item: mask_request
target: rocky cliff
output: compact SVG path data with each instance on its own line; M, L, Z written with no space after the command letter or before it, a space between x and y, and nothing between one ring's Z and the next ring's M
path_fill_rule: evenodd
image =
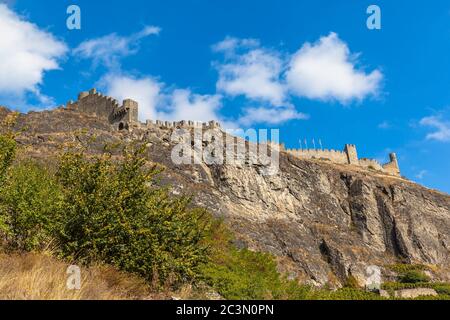
M340 165L314 160L301 160L284 153L280 153L280 171L276 176L261 175L259 166L174 165L170 157L172 146L170 139L171 130L155 127L148 130L116 131L108 124L96 118L73 110L58 109L53 111L35 112L19 116L16 128L20 133L17 140L23 147L22 155L40 158L48 158L55 154L63 143L74 141L76 132L84 131L95 138L90 146L92 152L100 150L105 143L145 140L149 146L148 156L151 161L163 164L166 168L161 182L174 184L174 193L186 193L194 195L195 204L208 208L216 216L223 217L237 235L236 244L241 247L270 252L278 257L280 270L313 284L340 284L351 274L364 284L366 268L371 265L383 266L399 262L428 264L434 272L433 276L445 280L450 280L450 195L428 189L404 179L389 176L346 165ZM0 120L10 111L0 108Z

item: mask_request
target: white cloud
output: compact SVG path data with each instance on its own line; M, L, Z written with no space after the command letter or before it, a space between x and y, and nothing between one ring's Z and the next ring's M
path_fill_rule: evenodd
M157 107L161 98L161 91L164 85L155 79L150 77L138 78L126 75L116 74L109 74L99 81L100 87L105 88L108 95L114 97L120 101L122 101L129 98L139 102L140 107L139 110L139 117L142 122L148 119L156 119L157 115Z
M6 100L23 100L25 95L31 93L35 98L40 99L43 104L47 102L51 99L40 93L39 86L42 84L45 72L53 70L59 69L59 60L64 56L67 51L66 45L54 37L51 33L40 30L38 26L27 21L12 11L4 4L0 4L0 96Z
M435 140L443 142L450 142L450 122L443 119L441 115L436 116L432 116L426 117L421 119L419 123L423 126L434 128L435 130L434 132L427 134L426 138L429 140Z
M132 55L138 53L140 40L151 35L158 35L161 30L159 27L151 26L146 26L144 29L137 33L127 36L120 36L114 33L101 37L84 41L78 47L73 50L73 55L86 59L92 59L95 66L101 63L110 68L118 68L120 65L120 58Z
M219 73L219 79L217 83L217 90L228 95L233 97L242 95L249 99L268 102L274 106L279 106L284 104L286 98L284 86L280 83L280 75L283 66L283 62L278 53L259 47L259 41L252 39L238 39L229 37L212 47L214 51L225 53L225 63L215 63Z
M228 36L220 42L213 45L211 49L215 52L220 52L224 53L228 57L235 56L238 50L244 50L254 48L261 46L259 40L250 38L246 39L241 39L233 37Z
M245 114L241 117L240 117L238 122L244 126L248 126L252 124L259 123L265 123L273 125L282 123L291 120L304 120L309 118L307 115L296 111L295 108L291 107L274 108L262 107L255 108L251 107L245 109Z
M356 65L358 56L351 53L346 43L339 39L337 33L330 33L328 36L320 38L315 44L305 43L302 47L291 59L288 70L286 74L286 80L290 89L293 94L311 99L330 100L336 100L346 105L353 100L361 100L370 95L375 95L378 93L383 76L379 70L375 70L368 74L362 70L358 70Z
M138 78L127 75L119 74L111 74L104 77L98 84L106 90L107 94L120 100L131 98L139 103L139 117L141 121L150 120L167 120L171 121L180 120L206 121L213 120L220 120L218 113L221 106L221 97L218 95L203 95L193 94L190 90L182 89L168 90L164 84L153 78L149 77L144 77Z
M360 101L371 95L375 95L379 92L383 75L379 70L375 70L368 74L357 68L357 55L351 53L347 45L334 32L326 37L322 37L315 44L305 43L298 52L292 55L262 47L259 41L255 39L242 39L227 37L212 47L213 51L224 54L224 61L214 63L219 73L219 78L216 85L218 92L230 97L243 96L256 106L242 110L243 114L239 122L243 124L262 123L276 124L295 119L306 119L307 115L297 111L291 101L293 96L305 97L310 99L329 100L336 100L343 104L347 104L355 100ZM384 123L382 127L386 128L388 124Z
M380 129L384 129L386 130L391 128L392 126L389 121L386 120L382 122L378 125L379 130Z
M428 172L427 170L422 170L418 172L415 176L417 179L422 180Z
M190 90L182 89L172 91L170 99L171 102L168 110L160 112L160 118L168 120L189 120L206 122L210 120L219 120L218 112L221 106L221 96L217 95L203 95L193 94Z

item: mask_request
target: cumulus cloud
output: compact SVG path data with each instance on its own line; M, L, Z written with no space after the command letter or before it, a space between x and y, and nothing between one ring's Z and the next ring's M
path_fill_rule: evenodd
M390 122L386 120L382 122L378 125L379 130L380 129L390 129L392 126Z
M142 122L148 119L156 119L157 115L157 107L161 98L161 91L164 85L164 84L155 79L150 77L138 78L132 76L119 74L109 74L99 81L99 86L105 89L108 95L114 97L120 101L122 101L129 98L139 102L140 106L139 111L139 117Z
M260 46L259 40L250 38L245 39L241 39L233 37L227 36L225 39L213 45L212 48L213 51L223 53L228 57L232 57L236 55L237 51L240 51L248 49L256 48Z
M84 41L77 47L73 51L73 55L85 59L92 59L95 65L102 64L109 68L118 68L120 65L120 59L137 53L139 49L139 45L141 40L151 35L158 35L161 30L159 27L151 26L147 26L140 31L129 36L120 36L115 33L110 34L105 36Z
M429 127L434 129L434 131L426 135L427 140L434 140L442 142L450 142L450 121L445 121L442 115L438 115L432 116L422 118L419 122L421 126Z
M158 81L157 79L149 77L134 77L129 75L117 74L109 74L102 79L99 83L100 87L106 90L107 94L121 100L129 98L136 100L139 104L139 117L141 121L150 120L167 120L171 121L182 120L205 121L214 120L220 120L221 118L218 113L221 106L221 97L218 95L203 95L195 94L187 89L178 89L172 90L165 87L164 83Z
M420 180L422 180L428 173L428 171L426 170L422 170L420 171L416 174L415 175L416 178Z
M58 69L60 60L64 56L67 51L66 45L50 33L42 30L38 26L27 21L12 11L4 4L0 4L0 94L3 99L20 99L25 95L31 93L43 104L51 100L41 93L39 87L42 84L45 72Z
M252 124L259 123L265 123L273 125L280 124L287 121L292 120L304 120L309 118L306 114L298 112L292 107L275 108L263 107L251 107L245 109L244 115L239 118L239 123L244 126L248 126Z
M370 73L364 71L357 68L357 55L351 53L346 43L341 40L336 33L330 33L327 37L322 37L315 43L305 43L298 52L292 56L286 76L287 83L292 93L298 96L305 97L310 99L331 100L336 100L343 104L347 104L353 100L361 100L370 95L375 95L378 93L383 76L379 70L375 70Z
M225 62L221 63L214 63L219 73L219 78L217 84L217 91L233 97L241 95L249 99L267 102L275 106L279 106L284 104L286 98L284 85L280 82L280 75L283 66L283 62L278 53L259 47L259 41L252 39L238 39L229 37L221 42L213 46L213 51L225 53Z
M243 96L248 100L245 104L255 106L243 110L243 114L239 122L245 124L265 122L271 124L277 124L291 120L306 119L307 115L297 111L292 102L294 96L320 100L331 101L336 100L343 104L349 103L355 100L360 101L371 95L375 95L379 92L383 75L378 69L368 73L358 68L358 55L351 53L346 43L339 39L338 35L331 32L328 36L320 38L316 43L306 43L293 55L262 47L259 41L255 39L242 39L227 37L222 41L212 46L214 52L223 53L224 57L223 61L213 63L220 75L216 85L218 92L227 97Z
M186 119L205 122L211 120L219 120L220 118L218 112L221 106L221 97L218 95L205 95L193 94L190 90L184 89L178 89L173 91L170 97L170 106L167 110L160 112L161 117L168 120L184 120Z

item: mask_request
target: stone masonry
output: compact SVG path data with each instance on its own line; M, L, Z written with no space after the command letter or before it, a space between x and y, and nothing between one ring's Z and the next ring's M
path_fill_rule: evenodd
M169 129L176 128L191 128L214 129L221 129L220 123L216 121L210 121L206 123L185 120L176 122L163 121L159 120L148 120L144 123L141 123L138 118L138 104L136 101L129 99L124 100L121 106L117 100L97 92L96 88L89 91L80 93L76 102L70 101L67 104L67 108L77 110L81 112L93 114L106 120L118 130L130 130L134 128L138 128L143 129L151 127L157 127ZM362 158L359 160L356 145L346 144L343 151L330 150L326 149L285 149L282 145L280 149L296 157L306 159L314 159L333 162L334 163L352 165L381 172L395 176L401 176L396 154L391 152L390 156L390 162L381 165L377 160Z

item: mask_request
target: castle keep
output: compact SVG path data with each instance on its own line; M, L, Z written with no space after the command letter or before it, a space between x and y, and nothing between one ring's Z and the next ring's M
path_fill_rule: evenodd
M185 121L173 122L156 120L147 120L146 123L141 123L138 118L138 104L136 101L129 99L124 100L121 105L114 99L97 92L95 88L89 91L80 93L76 102L70 101L67 104L67 109L77 110L84 113L93 114L108 121L114 127L119 130L128 130L135 128L144 129L153 127L166 128L187 128L220 129L220 124L216 121L210 121L207 123L192 121ZM295 157L303 159L314 159L333 162L334 163L352 165L385 173L390 175L401 176L396 154L391 152L390 156L390 162L383 164L379 163L377 160L364 158L359 159L356 147L355 145L347 144L343 151L323 149L285 149L281 146L280 150L285 152Z

